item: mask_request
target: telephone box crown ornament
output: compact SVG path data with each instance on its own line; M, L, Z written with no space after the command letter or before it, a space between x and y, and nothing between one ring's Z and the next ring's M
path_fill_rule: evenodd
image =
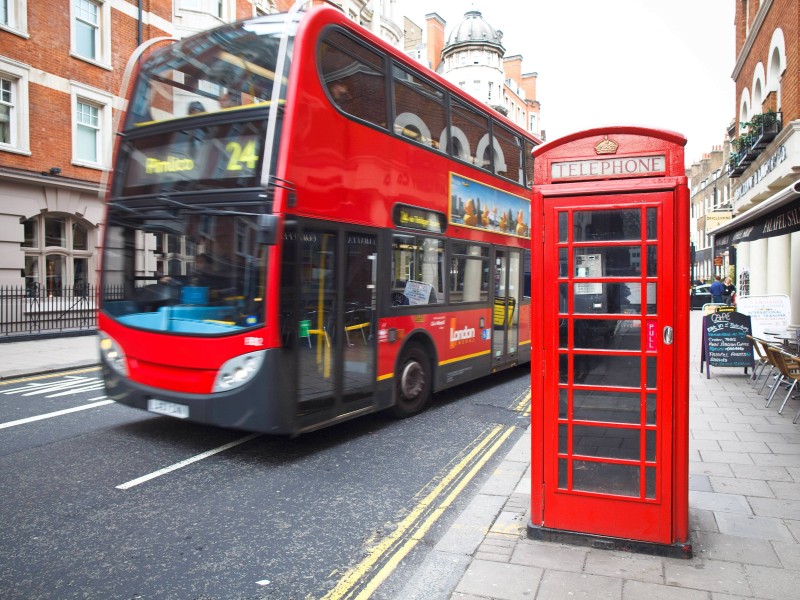
M597 155L614 154L616 153L619 146L619 144L613 140L609 139L607 135L599 143L595 145L595 150Z

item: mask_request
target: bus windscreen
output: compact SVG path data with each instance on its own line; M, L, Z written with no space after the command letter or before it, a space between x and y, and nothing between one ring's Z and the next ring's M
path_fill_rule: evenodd
M216 29L207 36L196 36L179 41L145 59L140 69L130 103L124 128L127 132L138 127L185 117L240 109L284 99L287 81L286 74L290 60L284 61L284 71L279 77L276 73L282 40L287 35L290 49L296 23L286 21L286 15L273 15L243 23L236 23ZM279 98L273 97L273 88L277 81L280 85Z

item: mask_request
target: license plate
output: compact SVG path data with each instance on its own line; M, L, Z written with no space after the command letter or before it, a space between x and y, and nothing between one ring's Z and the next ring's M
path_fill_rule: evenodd
M152 412L177 418L185 419L189 417L189 408L188 406L156 399L148 399L148 405L147 410Z

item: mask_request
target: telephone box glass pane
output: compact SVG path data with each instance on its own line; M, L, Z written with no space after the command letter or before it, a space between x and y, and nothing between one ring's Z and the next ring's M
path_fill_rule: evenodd
M573 418L577 420L617 423L637 424L641 422L641 407L640 396L639 392L631 393L624 392L574 389L573 393ZM566 418L566 393L564 393L564 413L559 418Z
M563 424L559 426L559 433L558 450L560 454L568 454L568 426Z
M577 278L618 277L639 277L642 271L641 264L641 245L632 246L590 247L575 248L574 253L573 276ZM586 286L599 285L587 282Z
M640 460L640 434L638 429L629 429L608 427L586 426L573 426L573 447L571 452L575 455L631 460Z
M657 472L655 467L648 467L645 469L646 485L646 499L656 499L656 476Z
M563 243L568 241L568 212L558 212L558 241Z
M646 362L647 373L646 384L647 389L657 389L657 358L653 356L654 357L647 357Z
M654 425L656 421L657 412L656 395L649 392L646 396L646 421L648 425Z
M646 453L645 451L646 460L652 462L656 460L656 450L657 432L654 430L649 430L645 432L646 442Z
M559 277L567 277L568 273L568 248L560 248L558 252L559 252Z
M657 239L657 208L651 207L646 210L647 238L648 240L652 240Z
M641 284L634 282L626 283L573 283L574 299L573 312L577 314L641 314ZM655 303L655 292L654 284L648 284L648 294L652 292L652 299ZM651 299L648 295L648 301L648 303Z
M641 223L641 209L611 209L606 210L576 211L573 215L573 233L575 242L637 240L641 239L642 234Z
M573 461L572 475L573 479L572 484L573 489L583 491L634 497L639 497L640 470L638 466L634 466L585 461Z
M574 347L580 348L623 350L639 350L641 346L641 339L640 326L638 321L616 319L574 319Z
M563 489L568 489L568 459L558 459L558 488Z
M598 386L631 387L639 388L641 384L641 361L639 356L584 355L576 353L574 357L574 382L578 384Z
M647 270L646 275L649 277L653 277L657 276L658 256L658 247L651 245L647 247Z

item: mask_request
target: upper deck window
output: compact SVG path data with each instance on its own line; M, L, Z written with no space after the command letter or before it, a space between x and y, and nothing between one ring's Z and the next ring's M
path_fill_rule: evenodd
M276 81L280 86L279 100L284 100L295 25L287 26L284 15L276 15L234 24L183 40L163 49L155 51L146 59L140 72L128 114L127 129L149 123L220 111L251 107L271 101ZM283 76L276 77L283 34L290 36L286 58L283 62Z
M319 61L322 79L334 104L344 112L386 129L387 114L385 70L383 57L360 44L351 38L338 31L332 31L325 35L319 50Z

